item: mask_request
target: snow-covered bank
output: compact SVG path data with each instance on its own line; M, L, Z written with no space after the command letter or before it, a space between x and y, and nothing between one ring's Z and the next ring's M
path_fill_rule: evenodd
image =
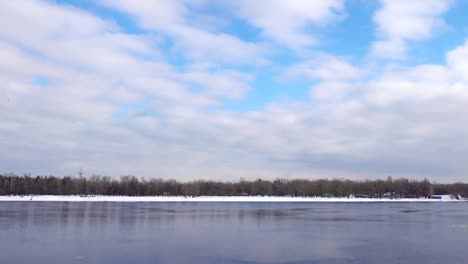
M416 198L392 199L384 198L380 199L374 198L335 198L313 197L289 197L267 196L203 196L195 197L173 196L146 196L140 197L118 196L61 196L43 195L41 196L0 196L0 201L52 201L75 202L442 202L459 201L457 200L417 199Z

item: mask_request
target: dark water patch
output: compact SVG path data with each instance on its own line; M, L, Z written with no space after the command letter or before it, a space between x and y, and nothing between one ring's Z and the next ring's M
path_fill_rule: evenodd
M415 213L424 212L427 210L420 210L412 209L408 209L406 210L402 210L399 212L406 213Z

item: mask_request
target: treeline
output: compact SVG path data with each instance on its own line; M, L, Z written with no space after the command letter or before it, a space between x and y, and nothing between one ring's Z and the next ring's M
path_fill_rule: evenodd
M463 183L445 184L432 183L428 180L393 179L389 177L385 180L372 180L358 181L335 179L331 180L323 179L318 180L298 179L291 180L279 179L273 181L263 180L248 181L242 180L235 182L230 182L199 180L187 182L179 182L175 180L151 179L140 179L133 176L124 176L119 179L114 179L104 176L78 177L32 176L28 174L20 176L13 174L0 174L0 195L103 195L136 196L292 196L296 197L307 196L336 197L346 197L351 195L380 198L389 196L394 198L413 197L428 197L434 194L459 194L468 198L468 184Z

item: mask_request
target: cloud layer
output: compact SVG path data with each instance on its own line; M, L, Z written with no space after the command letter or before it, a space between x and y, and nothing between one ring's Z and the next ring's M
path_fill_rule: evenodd
M383 1L376 10L368 10L375 23L375 38L369 40L368 56L360 58L355 54L339 55L325 49L327 38L323 36L329 27L339 27L342 21L354 17L344 1L246 1L155 1L99 0L93 8L54 1L25 0L3 2L0 13L0 171L74 175L81 167L88 174L94 173L115 176L130 174L149 177L169 177L181 180L200 178L210 179L328 177L372 178L377 177L427 177L440 181L463 180L468 170L465 165L468 154L468 125L465 117L468 113L468 40L441 52L445 60L422 65L411 63L409 41L429 41L438 29L447 25L443 16L453 5L452 1L417 2ZM232 102L239 104L250 102L257 92L267 101L250 109L236 110L226 106ZM299 82L309 87L300 98L289 97ZM283 96L268 99L268 92L286 84ZM396 63L391 59L407 57L405 62Z

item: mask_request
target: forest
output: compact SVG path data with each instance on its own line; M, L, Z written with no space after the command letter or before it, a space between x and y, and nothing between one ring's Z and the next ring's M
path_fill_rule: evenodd
M402 178L396 179L389 177L385 180L379 179L356 181L358 180L334 179L295 179L291 180L277 179L272 181L259 179L250 181L242 179L234 182L224 181L198 180L182 182L171 179L152 178L148 179L131 176L123 176L117 179L106 176L95 175L87 177L82 176L77 177L31 176L30 174L18 175L12 173L0 174L0 195L80 195L84 196L97 195L128 196L277 196L310 197L316 196L325 197L347 197L351 195L376 198L388 197L397 198L410 198L429 197L435 194L458 194L464 197L468 197L468 183L462 183L442 184L431 182L427 179L419 180L414 180Z

